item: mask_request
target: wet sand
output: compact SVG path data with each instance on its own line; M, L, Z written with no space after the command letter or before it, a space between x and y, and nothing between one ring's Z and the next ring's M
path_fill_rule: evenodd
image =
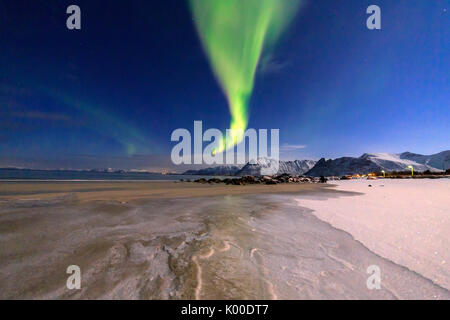
M32 200L36 198L43 199L74 194L79 202L98 201L127 201L143 199L180 198L205 197L227 195L290 193L297 193L327 189L332 187L328 185L308 184L251 185L236 186L221 184L205 184L184 182L162 181L129 181L99 182L89 181L59 182L50 181L46 182L41 181L37 182L31 182L22 181L18 182L0 182L0 201L13 200Z
M335 191L331 188L317 185L231 186L165 182L122 182L0 183L0 298L9 299L271 299L450 299L450 292L426 278L372 252L346 232L337 229L315 217L310 209L298 206L295 200L302 197L326 199L354 197L354 193ZM365 272L370 265L378 265L383 270L381 290L369 290L365 284L369 275ZM70 265L79 265L82 273L81 290L68 290L66 268Z

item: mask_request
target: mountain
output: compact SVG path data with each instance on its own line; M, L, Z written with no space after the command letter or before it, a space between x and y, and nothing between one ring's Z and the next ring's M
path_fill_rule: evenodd
M241 176L249 175L256 176L266 175L283 174L285 173L293 175L302 175L316 165L316 161L310 160L281 161L277 161L273 159L265 158L258 158L257 160L253 160L247 163L236 175Z
M448 169L450 162L450 149L433 155L423 155L407 152L400 154L400 158L410 160L420 164L423 164L427 166L441 170Z
M413 167L415 171L420 172L427 171L440 172L445 165L447 169L450 162L450 150L428 156L407 152L399 154L379 153L375 153L365 154L358 158L346 157L333 160L328 160L322 159L310 170L305 174L311 176L339 176L353 174L366 174L372 172L379 172L383 170L388 172L409 170L409 166Z
M270 175L287 173L293 175L301 175L308 171L315 165L316 161L308 160L282 161L278 161L268 158L262 157L255 160L251 160L244 167L232 166L220 166L197 170L190 170L182 173L186 175L209 175L213 176L224 175L233 175L240 176L251 175L253 176Z
M372 172L377 172L383 170L380 166L368 159L362 157L360 158L345 157L332 160L325 160L324 158L320 159L312 169L308 171L305 175L310 176L337 176L359 174L366 174Z
M344 157L332 160L321 159L317 162L312 160L278 161L268 158L263 157L250 161L243 167L235 166L221 166L198 170L190 170L183 173L189 175L232 175L241 176L250 175L254 176L284 174L314 176L340 176L352 174L367 174L373 172L379 172L383 170L387 172L398 171L405 171L409 170L408 166L412 166L416 172L430 171L437 172L450 168L450 150L432 155L423 155L407 152L399 154L381 153L367 153L358 158L352 157Z
M198 170L189 170L183 173L185 175L196 175L215 176L231 176L236 175L236 173L242 169L242 166L223 165L223 166L212 167Z
M441 171L444 157L439 155L439 154L428 156L410 153L411 152L404 152L406 153L398 154L379 153L371 154L364 154L361 158L368 159L380 166L382 170L389 171L399 171L408 170L408 166L412 166L416 172L417 171L423 172L428 170L434 172ZM445 156L445 152L440 153Z

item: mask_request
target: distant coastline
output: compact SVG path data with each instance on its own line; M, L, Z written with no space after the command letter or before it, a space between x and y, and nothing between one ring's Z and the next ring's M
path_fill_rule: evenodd
M242 166L228 165L222 165L199 169L191 169L182 173L178 173L166 168L160 172L152 172L138 168L124 169L103 168L99 169L40 169L13 167L0 168L0 180L109 180L130 180L152 180L194 180L206 177L237 177L252 176L256 177L265 176L264 172L273 171L275 175L288 174L295 177L301 176L306 177L338 177L373 174L377 176L396 177L406 177L411 175L411 168L416 176L427 177L450 175L450 149L433 155L423 155L407 152L397 154L381 153L365 154L358 158L350 157L345 157L334 159L328 159L323 158L318 161L312 160L278 161L268 158L260 158L253 160Z
M115 181L175 181L183 179L186 179L186 175L171 173L166 174L153 172L129 171L121 170L113 171L91 170L55 170L33 169L9 168L0 168L0 181L6 181L11 180L18 181L22 180L43 181ZM189 176L192 179L199 179L205 176L202 175Z

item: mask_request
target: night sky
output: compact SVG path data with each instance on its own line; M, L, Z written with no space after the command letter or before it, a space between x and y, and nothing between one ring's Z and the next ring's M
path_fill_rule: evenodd
M130 167L157 168L168 166L167 158L174 144L170 140L171 132L179 127L193 130L193 120L202 120L204 128L228 129L230 117L226 99L214 76L197 34L187 2L182 0L146 1L97 1L63 0L41 1L2 0L0 7L0 166L28 166L44 168ZM279 42L270 58L261 59L250 105L249 128L280 128L281 159L316 159L322 157L359 156L366 152L411 152L430 154L449 149L450 133L450 0L308 0ZM82 30L70 31L66 28L66 9L71 3L81 6ZM366 26L366 7L375 3L382 9L382 29L370 31Z

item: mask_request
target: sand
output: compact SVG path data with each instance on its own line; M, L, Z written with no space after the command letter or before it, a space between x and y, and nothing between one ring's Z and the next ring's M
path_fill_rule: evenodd
M28 200L52 198L69 194L76 196L78 202L101 201L127 201L143 199L182 198L203 197L227 195L291 193L296 193L316 191L320 189L331 189L330 185L310 184L290 184L268 185L253 185L237 186L221 184L207 184L167 181L123 181L103 182L90 181L56 182L52 181L44 182L31 182L22 181L18 182L0 182L0 201L17 200Z
M421 274L409 270L393 260L373 252L349 233L338 229L316 217L311 209L298 205L296 200L323 203L352 200L356 203L365 197L355 193L335 190L332 186L312 185L242 186L202 185L191 183L149 182L2 182L0 188L0 299L450 299L449 291ZM367 269L371 265L378 265L383 272L381 290L369 290L366 285ZM81 290L68 290L66 285L68 265L78 265L82 270Z
M311 198L298 198L297 202L299 206L310 208L318 218L329 223L335 227L347 232L375 253L422 275L445 288L450 289L450 179L438 179L396 180L387 179L374 181L366 180L337 181L337 190L362 193L358 196L333 198L323 201Z

